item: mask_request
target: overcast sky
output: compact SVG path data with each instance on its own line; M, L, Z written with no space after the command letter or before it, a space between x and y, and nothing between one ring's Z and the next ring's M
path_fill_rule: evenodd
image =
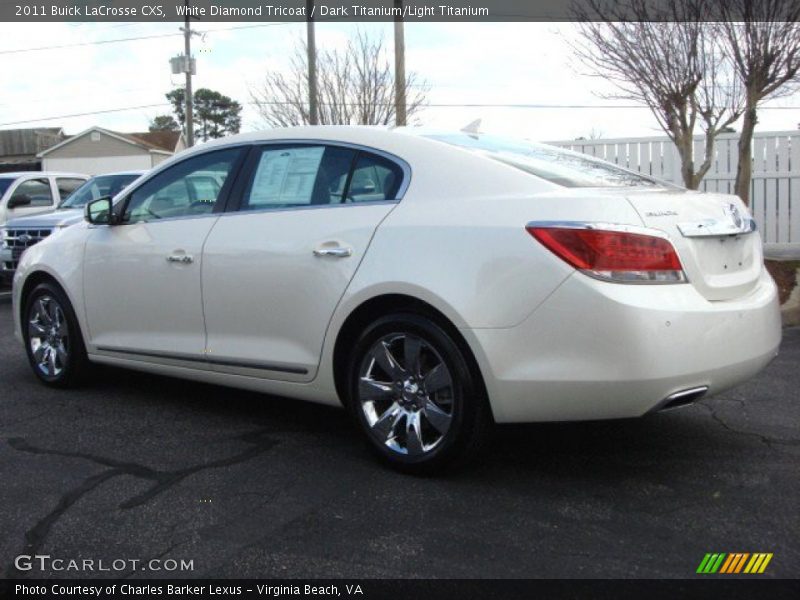
M625 101L604 99L598 95L614 91L605 80L586 75L586 68L574 61L569 43L577 30L573 24L526 23L410 23L406 25L407 69L428 82L430 106L419 117L424 125L458 128L479 117L484 131L522 136L538 140L562 140L594 134L605 138L662 135L647 108L530 108L439 107L435 104L494 104L601 105L631 104ZM170 111L167 106L40 121L49 117L163 103L165 93L183 82L182 76L171 76L168 59L182 51L184 41L179 35L154 39L15 53L3 51L175 33L180 24L90 23L1 24L0 29L0 70L4 87L0 101L0 128L63 126L70 135L94 125L125 132L144 131L153 116ZM207 34L193 41L199 69L194 86L213 88L243 103L243 130L262 129L255 111L248 104L248 88L257 84L267 69L285 69L288 54L305 33L305 24L198 23L194 26ZM762 110L758 131L797 129L800 109ZM342 46L358 25L323 23L317 25L317 48ZM362 25L374 33L383 35L390 48L392 43L392 24ZM800 93L772 102L769 107L800 106ZM221 31L241 24L250 28Z

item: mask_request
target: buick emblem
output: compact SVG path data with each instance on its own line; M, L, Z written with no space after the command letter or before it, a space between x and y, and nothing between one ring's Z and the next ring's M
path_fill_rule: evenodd
M741 214L739 210L734 203L730 203L725 211L730 217L734 224L738 228L742 228L743 224L743 220Z
M23 234L17 237L18 241L24 244L25 244L29 243L33 238L29 235L27 234Z

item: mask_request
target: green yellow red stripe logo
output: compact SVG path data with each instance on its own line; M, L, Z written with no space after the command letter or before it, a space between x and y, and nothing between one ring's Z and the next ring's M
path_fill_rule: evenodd
M767 566L773 557L773 553L707 553L704 557L697 569L697 574L763 574Z

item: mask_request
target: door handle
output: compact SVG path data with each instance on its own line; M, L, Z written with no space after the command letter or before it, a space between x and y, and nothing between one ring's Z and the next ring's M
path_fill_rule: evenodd
M167 256L166 260L171 263L176 263L189 264L193 262L193 257L190 255L182 254L184 255L174 254L173 255Z
M352 253L352 249L348 247L322 247L313 250L313 254L318 257L322 257L329 256L339 258L351 257Z

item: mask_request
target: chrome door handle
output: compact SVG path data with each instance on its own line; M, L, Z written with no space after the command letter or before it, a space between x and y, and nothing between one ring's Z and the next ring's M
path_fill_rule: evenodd
M348 247L331 247L329 248L318 248L313 250L313 255L320 257L328 256L340 258L349 257L352 255L352 249Z
M176 263L189 264L193 262L193 257L190 255L178 255L177 254L173 255L167 256L166 260L171 263Z

